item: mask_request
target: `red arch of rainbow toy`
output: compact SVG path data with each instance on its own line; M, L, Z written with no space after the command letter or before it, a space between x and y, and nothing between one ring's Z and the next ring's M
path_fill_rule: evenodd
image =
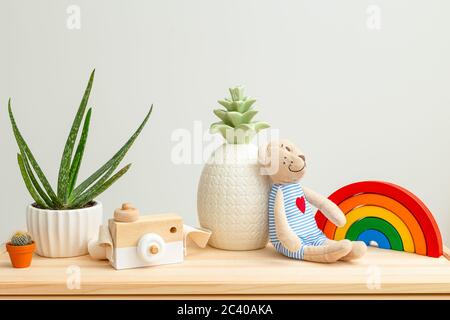
M329 199L336 204L347 214L353 210L365 206L376 206L383 207L383 203L371 203L360 201L355 197L365 194L371 194L378 195L392 199L391 203L397 204L396 208L397 212L392 213L396 215L404 222L408 222L408 228L416 245L414 251L416 253L433 257L440 257L443 253L443 246L441 234L437 224L431 212L421 200L409 191L395 184L381 181L364 181L350 184L339 189L329 196ZM329 238L334 239L336 228L319 210L316 214L316 221L318 226ZM405 207L407 211L399 212ZM357 201L351 201L354 196ZM415 221L414 225L410 222ZM365 197L359 197L361 200ZM372 197L372 199L376 199L377 197ZM376 200L371 201L377 202Z

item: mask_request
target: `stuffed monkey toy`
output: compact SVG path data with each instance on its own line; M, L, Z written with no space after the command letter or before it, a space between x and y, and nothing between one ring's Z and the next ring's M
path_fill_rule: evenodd
M260 149L261 162L273 183L270 193L269 202L269 239L277 251L291 258L302 260L325 263L331 263L340 260L347 261L362 257L368 248L363 241L340 240L336 241L328 239L318 227L315 220L315 215L311 206L312 205L319 209L331 222L338 226L343 226L346 222L346 218L338 206L328 199L312 190L302 186L299 182L305 174L306 168L306 160L304 155L297 146L287 140L281 140L276 142L272 142L264 148Z

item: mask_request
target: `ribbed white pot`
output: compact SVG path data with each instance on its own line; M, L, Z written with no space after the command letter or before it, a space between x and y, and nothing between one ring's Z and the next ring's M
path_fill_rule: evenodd
M66 210L54 210L38 209L31 205L27 206L27 227L36 244L36 253L41 256L54 258L61 257L72 257L88 254L88 241L98 235L99 228L102 223L103 208L101 202L97 202L94 206L82 209Z
M214 247L229 250L250 250L264 248L268 241L268 198L270 185L268 177L260 174L260 169L258 163L258 150L255 145L247 144L231 144L225 143L214 152L202 172L199 183L197 204L199 221L201 226L211 230L212 234L209 244Z

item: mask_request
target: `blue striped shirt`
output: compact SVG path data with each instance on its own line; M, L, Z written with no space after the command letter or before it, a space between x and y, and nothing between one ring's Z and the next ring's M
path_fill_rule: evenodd
M301 185L297 183L292 183L290 184L273 184L269 196L269 237L276 250L287 256L297 259L303 259L303 250L305 245L316 246L322 245L327 239L321 230L317 226L312 208L305 196ZM276 233L274 213L275 200L276 194L279 189L282 191L286 216L289 225L293 232L299 237L303 244L300 250L296 252L292 252L283 247L277 237Z

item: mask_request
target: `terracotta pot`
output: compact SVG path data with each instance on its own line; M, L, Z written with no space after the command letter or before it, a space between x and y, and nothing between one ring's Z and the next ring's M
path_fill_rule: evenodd
M32 259L33 253L35 250L35 246L36 248L35 242L32 243L24 246L15 246L10 243L6 243L6 247L9 254L12 265L16 268L26 268L30 266Z

